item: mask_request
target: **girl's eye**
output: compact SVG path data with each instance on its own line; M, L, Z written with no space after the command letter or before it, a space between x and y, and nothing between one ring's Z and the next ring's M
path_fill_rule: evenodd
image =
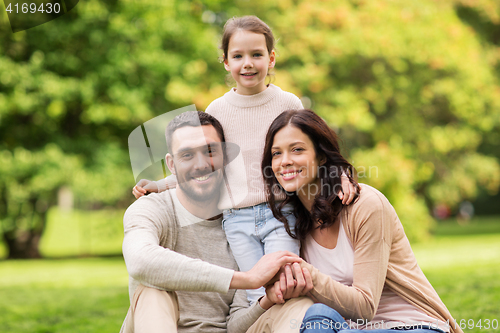
M263 54L257 53L253 55L256 57L261 57L262 55Z
M232 57L236 59L241 58L241 55L235 55Z

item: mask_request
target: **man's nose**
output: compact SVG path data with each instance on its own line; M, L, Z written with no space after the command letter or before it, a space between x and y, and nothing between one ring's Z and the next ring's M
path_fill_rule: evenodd
M197 170L204 170L210 168L213 173L214 169L213 163L211 157L201 152L199 152L195 155L194 168Z

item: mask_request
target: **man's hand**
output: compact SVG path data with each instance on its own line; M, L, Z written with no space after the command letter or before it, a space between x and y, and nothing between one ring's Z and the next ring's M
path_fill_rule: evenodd
M134 187L133 189L133 193L136 198L137 199L142 196L152 192L158 193L158 187L154 181L151 181L146 179L141 179Z
M255 265L252 269L247 272L241 272L235 271L230 285L230 289L256 289L267 284L276 274L280 269L283 266L287 264L299 263L303 260L299 256L288 251L279 251L273 253L264 255Z
M295 263L290 266L288 263L284 268L280 274L280 279L273 284L266 287L266 297L272 302L276 304L282 304L288 299L306 295L309 291L313 289L313 285L312 278L308 269L300 267L299 263Z

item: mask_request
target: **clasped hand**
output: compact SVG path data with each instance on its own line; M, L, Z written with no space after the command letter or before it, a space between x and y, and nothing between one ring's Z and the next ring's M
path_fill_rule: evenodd
M306 295L309 291L313 289L313 284L311 275L308 269L302 268L299 263L285 264L280 270L279 275L279 280L266 286L266 294L268 299L275 304L282 304L288 299Z

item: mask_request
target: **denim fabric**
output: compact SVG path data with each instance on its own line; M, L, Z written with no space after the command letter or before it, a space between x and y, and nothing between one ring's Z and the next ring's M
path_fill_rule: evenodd
M401 328L379 329L362 330L356 329L350 329L348 324L338 312L324 304L316 303L309 308L305 315L300 328L300 333L336 333L342 331L347 331L344 333L397 333L397 331L404 331L408 333L444 333L441 329L425 326L413 328L409 327Z
M300 245L299 241L290 237L287 233L283 223L275 219L271 211L266 202L255 206L238 209L232 209L224 210L223 219L223 227L232 252L239 267L240 271L249 271L258 261L263 255L283 250L287 250L299 255ZM294 230L295 222L295 217L293 214L293 207L287 204L282 211L287 219L292 231ZM252 303L265 294L265 288L260 288L256 290L247 290L248 300Z

